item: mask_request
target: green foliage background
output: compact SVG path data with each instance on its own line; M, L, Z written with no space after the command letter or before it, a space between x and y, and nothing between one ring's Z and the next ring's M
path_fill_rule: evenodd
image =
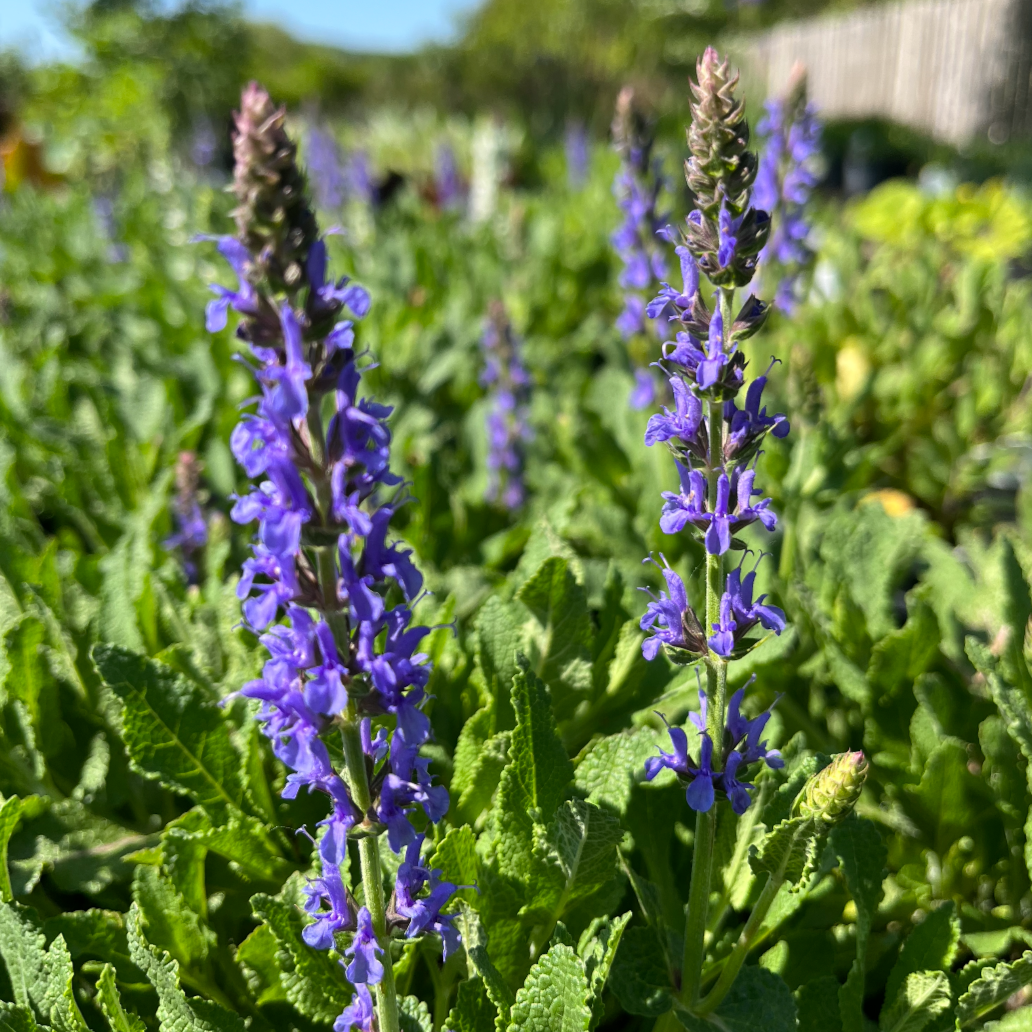
M335 959L303 944L300 902L312 846L296 830L323 817L319 799L280 800L283 777L237 690L261 665L258 644L242 629L234 582L249 536L225 517L241 482L226 443L250 386L231 334L203 332L207 284L226 276L193 234L226 231L229 202L217 173L193 169L183 146L198 111L229 106L237 69L211 81L212 55L233 44L234 22L162 22L120 10L79 27L91 49L79 68L38 68L22 80L18 120L50 171L44 182L10 180L0 208L0 724L0 1027L14 1029L327 1029L351 995ZM792 415L792 435L767 449L760 476L783 516L776 536L749 541L774 553L763 574L791 627L730 668L733 686L758 675L749 697L757 710L781 694L770 728L788 767L765 775L748 818L717 829L722 865L707 970L716 975L737 937L796 790L835 751L864 748L872 770L856 814L824 841L778 900L719 1020L729 1029L1027 1029L1032 936L1030 577L1032 571L1031 200L1001 181L930 197L908 182L889 182L861 200L819 206L809 301L752 342L754 370L779 357L768 406ZM433 839L434 863L459 885L465 953L442 966L433 942L405 943L397 959L408 1029L649 1029L670 1010L693 841L682 790L662 778L645 785L643 763L665 741L656 711L678 724L697 706L695 672L640 658L641 587L656 581L640 559L659 548L697 589L699 549L659 533L656 516L673 464L641 443L646 415L629 410L630 362L612 326L620 301L612 249L614 156L598 143L584 187L569 187L561 155L523 124L509 124L512 163L532 155L533 185L504 189L495 215L478 227L426 200L435 140L452 139L466 172L472 122L457 103L451 116L372 114L332 126L345 149L366 148L378 173L401 167L408 180L389 206L320 213L346 230L330 240L335 265L369 287L375 301L360 338L378 364L367 389L394 405L394 462L416 496L399 524L433 590L419 616L439 627L430 635L434 771L451 790L451 811ZM507 302L534 382L525 510L512 517L487 505L479 338L489 301ZM210 536L198 584L188 584L178 556L165 550L175 456L184 449L202 457ZM508 9L492 4L469 30L484 55L512 35ZM621 21L597 21L623 39Z

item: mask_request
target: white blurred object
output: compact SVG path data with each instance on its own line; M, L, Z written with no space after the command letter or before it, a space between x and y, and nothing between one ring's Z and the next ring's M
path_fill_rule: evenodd
M470 218L475 223L481 223L491 218L497 208L501 163L502 137L499 127L493 119L485 118L478 123L474 131L471 148L472 156L472 170L469 205Z

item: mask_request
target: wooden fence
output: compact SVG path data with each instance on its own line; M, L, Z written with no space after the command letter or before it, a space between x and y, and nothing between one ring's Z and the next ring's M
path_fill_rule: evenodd
M1032 6L1028 0L907 0L864 7L847 14L781 24L764 33L744 39L736 52L750 80L764 84L768 95L782 92L794 63L801 60L808 70L809 94L825 118L848 119L884 117L925 132L936 139L960 146L980 138L999 144L1014 136L1032 136L1030 85L1032 42Z

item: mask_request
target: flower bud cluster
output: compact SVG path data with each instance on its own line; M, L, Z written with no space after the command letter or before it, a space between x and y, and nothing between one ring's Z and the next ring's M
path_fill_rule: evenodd
M485 494L486 499L511 511L518 509L524 503L525 491L522 477L524 462L524 445L531 437L528 416L531 379L522 363L520 342L513 329L503 302L493 301L481 340L485 361L479 383L488 390L488 405L486 418L488 483Z
M869 770L869 764L861 751L836 754L829 765L808 780L797 804L798 810L801 816L814 818L828 824L838 823L850 814L858 801Z
M813 105L806 102L806 74L800 65L794 70L785 97L769 99L757 128L765 146L756 177L753 196L756 204L774 215L774 228L760 256L761 269L776 266L781 275L775 293L775 303L780 309L791 312L798 300L800 271L813 257L806 241L810 231L805 210L818 179L820 156L821 125Z
M430 667L418 647L428 628L411 625L411 608L423 586L408 551L389 542L390 523L400 501L400 479L389 471L389 409L360 395L362 369L354 348L354 321L367 313L370 299L362 287L326 278L327 254L305 196L305 183L279 111L254 83L245 90L235 143L238 238L216 238L240 282L235 292L218 287L208 310L208 329L222 329L230 306L242 316L237 335L249 344L260 393L231 436L233 454L258 487L236 501L231 518L243 524L258 522L257 538L238 587L246 625L258 633L269 654L260 678L244 686L239 694L261 701L259 719L276 755L290 770L282 796L293 799L302 788L323 793L330 803L318 847L322 874L308 884L306 910L315 920L302 933L310 946L332 948L337 932L352 932L343 963L357 995L335 1024L336 1031L373 1027L370 987L382 979L385 942L378 938L368 907L358 907L341 879L348 838L386 833L392 851L407 853L399 871L391 927L410 937L434 930L442 936L446 954L456 947L459 935L441 909L455 889L418 864L423 825L440 820L448 806L447 790L434 784L420 749L430 736L430 722L422 710ZM352 774L350 785L333 766L324 735L359 720L369 798L360 805Z
M667 373L674 405L649 418L645 444L666 444L676 462L679 490L664 492L659 526L665 534L692 533L707 552L707 628L690 603L682 580L663 559L662 573L668 589L652 597L640 625L649 634L642 646L646 659L654 659L662 649L677 663L704 661L713 673L750 649L749 634L758 626L779 635L785 628L784 612L754 595L755 569L743 572L743 560L725 576L722 557L732 550L747 550L738 534L753 523L773 532L778 521L770 502L755 485L755 464L767 433L784 439L790 427L784 414L768 415L761 396L774 363L748 386L742 408L736 400L745 382L746 360L738 345L762 327L770 308L751 294L735 315L734 290L749 283L770 231L770 216L750 203L757 159L748 149L749 132L741 102L733 94L738 79L709 47L698 62L686 174L696 200L675 251L681 265L681 289L665 284L646 310L651 318L665 318L675 337L662 345L659 366ZM748 722L740 714L744 688L734 694L723 724L707 727L706 692L701 714L693 715L701 735L697 762L688 756L685 732L671 727L674 752L649 760L648 777L669 766L686 784L689 805L707 811L719 793L741 814L750 804L750 766L761 762L780 767L780 757L759 742L770 711ZM713 287L708 300L703 291L703 278Z
M622 161L613 185L613 192L623 216L620 226L611 236L611 242L623 264L619 282L624 291L624 307L614 325L626 341L647 332L646 305L647 292L667 276L666 259L656 237L664 230L666 216L657 211L658 198L665 184L661 160L652 156L653 136L646 120L634 103L634 90L629 86L623 88L618 97L612 128L613 143ZM655 401L655 384L648 368L634 369L635 385L630 397L630 405L636 409L644 409ZM655 332L662 338L667 331L661 314L656 313Z

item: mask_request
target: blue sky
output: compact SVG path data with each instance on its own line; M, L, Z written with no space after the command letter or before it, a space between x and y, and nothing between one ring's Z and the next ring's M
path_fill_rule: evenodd
M368 50L404 52L431 40L444 42L454 37L461 14L478 6L479 0L243 0L242 5L247 16L253 19L278 23L299 38ZM0 0L0 47L18 47L32 62L69 55L69 45L56 27L55 13L60 0Z

